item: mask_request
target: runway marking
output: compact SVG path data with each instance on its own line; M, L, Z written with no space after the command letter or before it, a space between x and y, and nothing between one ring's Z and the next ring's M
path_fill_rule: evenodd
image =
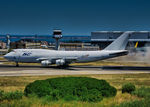
M90 71L84 70L79 71L63 70L55 70L49 69L51 70L30 70L14 71L0 71L0 76L36 76L40 75L38 76L43 75L43 76L46 75L83 75L92 74L90 75L94 74L98 74L96 75L101 74L133 74L146 73L150 73L150 72L142 71L112 71L106 70L108 71L104 70L95 70L97 71L93 70L88 70Z
M30 67L26 66L17 67L6 65L2 66L3 62L0 62L0 76L39 76L43 75L41 76L52 75L92 75L97 74L95 75L108 74L133 74L146 73L150 73L150 70L145 70L144 72L144 68L142 72L142 70L137 71L139 70L125 70L119 69L121 70L115 69L117 70L113 69L114 70L108 69L103 69L100 67L94 67L92 66L91 68L87 66L87 67L82 66L80 67L81 66L70 67L70 69L64 69L54 68L56 67L52 68L43 68L39 66L35 67L37 66L28 66ZM125 67L127 68L126 65ZM134 66L133 68L135 68Z

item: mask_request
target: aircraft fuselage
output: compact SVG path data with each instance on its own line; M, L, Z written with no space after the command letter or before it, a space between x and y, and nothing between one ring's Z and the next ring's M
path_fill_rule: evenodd
M18 62L29 63L40 63L40 59L42 59L42 58L46 60L53 61L54 58L55 59L71 59L78 58L73 62L89 62L101 60L111 58L113 57L125 55L129 52L124 50L114 51L104 51L106 50L98 51L58 51L54 50L38 49L17 49L13 51L4 56L4 57L10 61ZM53 63L55 62L51 62ZM120 52L120 55L119 54Z

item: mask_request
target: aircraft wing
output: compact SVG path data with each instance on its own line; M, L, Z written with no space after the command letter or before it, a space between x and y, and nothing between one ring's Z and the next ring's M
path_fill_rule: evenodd
M64 59L66 61L64 62L70 63L75 61L79 58L77 57L55 57L51 58L50 59L48 58L39 58L35 60L42 62L40 61L49 60L53 62L54 62L59 59Z
M88 54L85 55L83 55L79 57L63 57L57 58L59 57L55 58L52 58L52 60L63 59L66 61L72 61L70 62L75 61L81 58L85 58L89 56Z
M86 55L85 55L78 57L58 57L44 58L38 58L37 60L41 62L41 61L48 60L54 63L56 62L56 60L62 59L67 63L71 63L76 61L81 58L85 58L89 56L88 54Z
M57 61L55 60L61 59L65 60L66 63L71 63L77 60L79 58L77 57L61 57L63 58L59 57L61 58L51 58L51 61Z

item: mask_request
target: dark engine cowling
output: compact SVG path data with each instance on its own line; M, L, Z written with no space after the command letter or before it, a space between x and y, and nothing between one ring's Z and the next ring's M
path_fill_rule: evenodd
M65 64L65 60L63 59L58 59L57 61L56 59L56 64L57 66L61 66Z
M43 60L45 61L41 61L41 65L44 66L48 66L52 63L48 60Z

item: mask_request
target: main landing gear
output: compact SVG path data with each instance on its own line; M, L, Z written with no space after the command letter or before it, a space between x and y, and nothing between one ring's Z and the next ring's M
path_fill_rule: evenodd
M61 69L68 68L69 68L69 64L65 64L63 65L62 65L56 66Z

